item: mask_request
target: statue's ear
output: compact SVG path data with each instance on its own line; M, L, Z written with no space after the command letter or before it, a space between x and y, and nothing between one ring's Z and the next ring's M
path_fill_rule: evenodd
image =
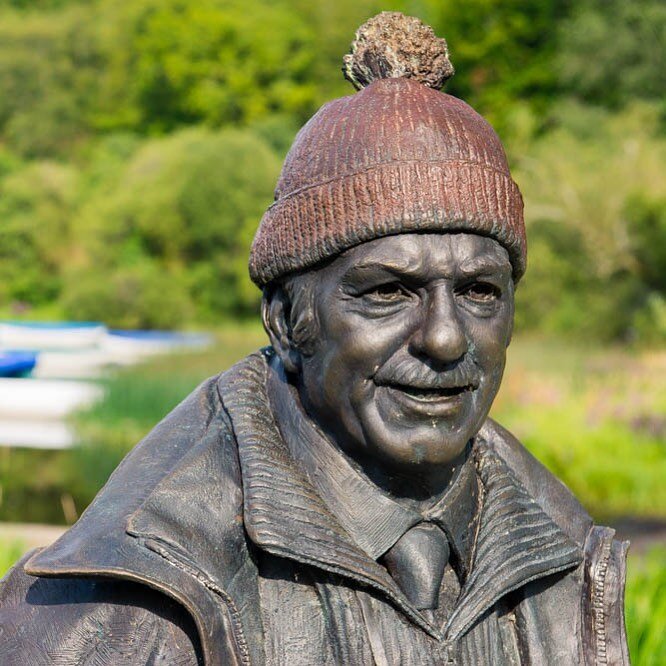
M265 288L262 304L262 318L264 327L270 339L272 346L288 373L299 373L301 366L301 356L297 346L293 343L289 318L290 314L290 304L289 299L283 288L279 286Z

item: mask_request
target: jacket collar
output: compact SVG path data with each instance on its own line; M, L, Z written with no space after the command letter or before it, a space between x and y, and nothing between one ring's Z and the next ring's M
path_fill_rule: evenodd
M240 367L235 380L220 384L222 399L231 417L238 442L244 493L244 522L250 538L260 547L272 553L345 576L379 591L416 624L436 638L443 638L440 632L411 605L386 570L355 544L317 493L305 474L292 458L276 424L266 390L268 366L265 358L256 358ZM464 585L445 632L452 640L463 634L499 599L533 580L575 567L582 561L582 551L547 515L489 443L478 436L474 449L478 470L484 493L472 570Z
M242 494L236 449L230 424L220 402L216 378L212 378L197 389L130 452L76 524L52 545L36 553L24 567L30 575L59 577L84 576L123 579L146 584L177 600L192 616L197 626L205 663L214 666L263 663L261 642L244 640L244 636L260 635L259 603L252 598L253 563L245 548L246 539L242 524Z
M462 581L467 577L472 553L479 507L477 471L471 449L463 464L455 471L453 480L444 493L428 508L420 511L397 501L378 487L345 455L321 431L302 407L297 390L288 380L283 365L274 355L269 362L266 390L281 435L298 467L304 470L317 493L353 541L373 560L378 560L413 526L425 520L437 523L446 534L455 556L452 561Z

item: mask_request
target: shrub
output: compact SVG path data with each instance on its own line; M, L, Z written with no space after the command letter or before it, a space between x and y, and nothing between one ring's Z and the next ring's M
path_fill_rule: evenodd
M666 192L663 170L666 163L666 141L658 130L658 113L655 107L637 105L616 116L574 105L562 105L557 117L558 126L540 137L533 145L513 154L517 165L515 175L524 195L529 248L527 273L517 292L518 329L530 328L572 336L606 340L634 340L639 332L635 321L659 310L658 299L664 295L663 277L665 269L663 252L664 242L663 202Z
M64 296L67 312L79 318L103 320L115 326L144 326L171 327L192 319L209 320L232 314L241 314L256 310L261 295L249 280L246 261L254 231L270 199L279 168L279 160L263 141L248 130L216 131L198 129L182 131L164 139L155 139L140 147L122 168L113 167L111 179L102 181L92 192L73 225L81 246L77 260L72 262L68 270Z
M210 126L248 123L277 111L293 114L303 121L315 108L315 88L309 70L315 51L315 35L289 3L254 0L251 7L241 0L200 0L194 4L178 0L136 0L130 3L106 0L94 16L103 27L99 30L101 49L105 57L105 75L101 85L96 121L105 127L130 128L153 132L169 131L187 124L204 123Z
M68 259L71 217L75 206L79 175L75 169L52 162L43 161L31 163L10 173L0 180L0 293L0 303L6 306L15 301L27 301L34 305L51 302L60 296L62 270Z
M637 98L650 99L661 103L666 82L666 52L662 43L666 32L666 8L661 0L634 0L628 3L621 0L580 0L575 3L572 15L559 24L560 47L556 58L562 83L568 92L592 104L613 107L620 107Z

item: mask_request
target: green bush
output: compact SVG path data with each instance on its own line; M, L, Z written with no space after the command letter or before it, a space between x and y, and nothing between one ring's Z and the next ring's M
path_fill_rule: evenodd
M241 0L200 0L195 3L184 3L179 0L138 0L132 3L106 0L92 16L105 26L99 31L101 48L105 56L106 76L102 82L96 122L105 127L130 127L152 132L170 130L183 125L201 122L215 126L232 123L243 124L279 111L295 115L302 121L315 109L315 89L309 70L316 48L315 36L289 2L252 1L251 7Z
M70 236L70 220L74 209L78 184L78 172L73 168L52 162L32 162L22 168L18 168L0 179L0 292L0 304L6 305L12 301L27 302L37 306L60 298L62 271L67 262Z
M0 24L0 134L10 147L26 157L37 158L70 156L74 148L89 137L88 113L97 98L99 76L96 71L101 64L90 8L75 2L56 11L35 11L34 2L31 11L15 11L1 8ZM66 3L45 3L41 5Z
M225 315L255 312L260 294L248 278L247 258L253 233L272 195L280 161L266 143L248 130L214 131L194 128L143 144L123 167L112 166L109 179L101 180L98 187L91 185L91 193L72 225L80 248L77 260L71 262L66 275L63 300L67 315L84 319L100 319L114 326L170 328L191 320L208 321Z
M518 293L518 326L577 337L657 344L665 339L666 297L664 287L663 231L666 158L663 49L658 48L666 14L658 1L469 0L463 12L453 0L366 0L314 3L303 0L234 0L38 1L13 0L0 5L0 309L5 314L33 309L26 316L99 318L121 326L173 326L184 321L209 322L219 317L257 312L258 291L247 280L247 249L261 214L270 201L280 162L297 128L327 99L353 92L338 71L357 25L383 8L419 15L447 38L458 73L447 87L491 119L500 131L526 200L530 268Z
M625 207L624 215L627 220L629 240L631 247L635 273L640 281L640 289L631 308L634 328L638 337L652 344L666 340L666 197L652 198L643 193L630 197Z
M656 351L630 352L612 347L600 348L598 344L568 343L552 339L518 337L510 346L505 378L490 415L507 428L542 462L567 485L596 520L611 523L617 517L626 515L658 518L666 516L666 457L663 452L666 433L666 386L661 379L666 368L666 354Z
M636 105L617 115L586 109L577 105L563 105L557 116L558 126L543 135L527 149L521 144L521 154L514 153L516 164L515 176L524 195L529 249L527 274L517 290L517 330L535 329L567 336L606 340L647 340L645 325L638 326L638 322L659 312L659 299L664 297L664 204L666 181L662 176L666 162L666 140L660 133L658 112L654 106ZM666 339L653 328L649 337L652 342Z
M154 260L141 258L126 266L122 265L110 270L89 270L70 274L63 302L63 310L70 319L88 321L103 321L117 328L134 329L174 329L193 318L193 306L186 284L187 278L180 272L167 272Z
M559 25L560 46L557 55L557 64L561 74L561 82L568 92L594 105L620 107L638 98L651 99L657 102L663 102L663 92L666 85L666 51L663 46L666 32L666 6L659 0L580 0L574 4L573 14Z

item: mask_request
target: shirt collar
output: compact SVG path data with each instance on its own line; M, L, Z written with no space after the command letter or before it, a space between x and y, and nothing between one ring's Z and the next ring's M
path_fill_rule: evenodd
M422 512L405 506L390 497L375 484L337 447L320 430L304 410L295 387L288 382L283 367L277 358L273 357L268 375L267 388L269 398L274 408L277 424L294 460L298 462L322 499L354 542L369 556L376 560L389 550L410 528L424 520L435 522L445 531L455 555L454 561L461 577L468 573L478 514L478 483L472 454L468 456L442 497L430 508Z
M479 481L475 463L470 447L467 458L461 466L443 496L438 500L436 504L422 514L425 520L431 520L439 525L446 534L455 556L451 561L459 577L463 580L469 572L474 552L475 540L479 521L480 503Z

